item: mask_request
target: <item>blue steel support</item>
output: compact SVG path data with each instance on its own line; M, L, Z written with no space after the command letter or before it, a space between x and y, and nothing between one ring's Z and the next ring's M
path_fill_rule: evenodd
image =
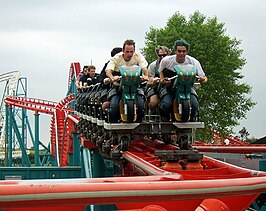
M77 89L75 84L76 80L76 78L74 75L71 80L71 83L67 92L67 95L72 94L73 94L75 97L77 93ZM74 100L69 104L74 110L75 104L75 100Z
M107 167L105 163L104 159L99 153L95 152L93 152L93 178L113 176L115 174L109 175L108 174L106 170ZM88 208L82 209L88 211L93 209L95 211L102 211L117 210L117 208L113 205L96 205L92 207L90 206L86 207ZM89 166L91 166L91 161ZM90 153L89 151L88 153Z
M5 126L8 128L7 144L8 142L8 151L7 156L8 154L7 162L7 166L10 167L12 166L12 146L13 148L12 143L12 117L13 111L12 107L9 107L8 110L8 125Z
M6 113L5 116L6 114L5 125L6 125L5 130L5 156L6 154L5 164L6 168L8 166L9 156L8 149L8 145L6 145L10 142L8 142L9 136L9 126L8 128L9 124L9 108L6 104L5 109Z
M80 162L81 157L80 156L80 142L78 137L78 133L76 132L72 132L73 138L73 144L74 142L73 150L74 148L73 153L73 165L76 166L80 166L81 163Z
M50 142L49 145L46 147L39 139L39 145L41 145L46 151L46 155L45 153L46 159L43 159L41 163L41 166L44 166L45 163L47 167L49 165L52 164L54 166L58 166L54 164L55 163L51 161L52 159L52 157L50 153ZM32 140L32 145L35 146L35 138L33 134L29 120L27 116L25 118L25 122L26 126L25 130L28 130L30 138L31 142Z
M39 148L39 113L36 112L34 115L35 117L35 136L34 151L35 154L34 157L35 166L40 166Z
M50 152L50 142L47 147L41 142L40 141L40 145L45 149L45 153L41 162L41 166L49 166L50 164L50 160L52 156Z
M86 178L92 178L92 165L91 167L92 162L91 157L91 153L87 148L83 148L82 150L83 160L83 165L84 173Z
M21 120L22 118L21 133L22 141L25 148L27 148L27 139L26 124L26 109L24 108L22 108L22 116ZM22 166L23 166L27 165L25 163L25 159L27 159L25 156L24 158L22 154Z
M93 154L93 178L104 177L104 173L105 165L103 157L99 154L99 153L95 152Z
M26 123L28 127L26 128L29 130L29 134L32 141L32 145L34 146L35 140L34 142L34 138L32 130L30 126L30 123L27 117L26 119Z
M91 152L87 149L89 148L83 148L82 151L82 168L84 172L86 178L92 178L93 176L92 171L92 167ZM82 210L85 211L100 211L104 209L102 208L108 208L105 206L99 206L89 205ZM107 210L109 209L105 209L103 210ZM113 208L112 210L114 210Z
M71 94L71 93L75 95L76 95L77 91L77 89L75 85L76 79L77 78L73 77L72 76L71 83L67 92L67 95Z
M22 163L25 163L25 166L29 167L31 166L30 161L28 157L24 143L24 142L21 136L17 125L15 119L15 118L12 114L11 119L12 117L12 127L19 143L22 154Z

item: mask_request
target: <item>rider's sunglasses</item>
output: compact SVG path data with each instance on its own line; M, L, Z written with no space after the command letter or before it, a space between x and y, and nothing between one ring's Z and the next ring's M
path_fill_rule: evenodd
M166 54L160 54L157 56L162 57L164 57L168 55Z
M178 53L186 53L188 51L186 50L177 50Z

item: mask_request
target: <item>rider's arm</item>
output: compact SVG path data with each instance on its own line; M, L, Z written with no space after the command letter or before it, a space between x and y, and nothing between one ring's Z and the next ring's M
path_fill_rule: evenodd
M142 70L144 75L147 76L148 76L148 71L147 67L143 67Z
M164 77L163 69L164 70L166 68L165 59L162 59L159 66L160 79L160 83L163 85L167 85L171 84L171 81L167 80L168 79Z
M81 88L80 85L80 84L79 80L76 80L75 84L77 89Z
M113 57L112 57L109 62L106 68L106 73L107 77L109 77L111 81L111 82L115 82L119 81L120 77L119 79L119 76L113 76L112 72L117 68L117 58L118 60L117 56Z
M199 61L194 58L191 58L193 62L196 66L197 74L199 78L199 82L203 84L206 83L207 83L208 79L205 74L201 65Z
M112 70L111 69L107 69L106 72L107 77L109 77L112 82L114 81L114 77L112 73Z
M166 83L167 81L164 76L163 73L163 71L161 71L160 74L160 83L164 85L168 84ZM171 81L170 80L170 82L171 82Z
M148 81L149 77L148 79L148 71L147 67L143 67L142 69L143 75L143 79L144 81Z
M158 71L159 71L160 79L161 84L164 80L164 76L163 71L166 67L164 59L162 59L160 63Z
M134 53L137 55L138 63L138 65L141 67L143 75L143 80L148 81L148 68L147 70L148 63L146 59L145 59L143 55L137 52Z
M106 75L109 77L111 82L119 82L120 78L118 75L114 76L113 77L112 70L111 69L107 69L106 71Z
M85 87L85 82L87 86L87 76L86 75L82 75L79 79L79 80L76 81L77 88L80 89L84 87Z
M153 81L155 74L155 69L156 67L155 62L152 62L148 67L148 73L149 79L147 83L148 86L152 86L153 85Z
M164 75L162 70L160 73L160 81L161 83L164 79Z

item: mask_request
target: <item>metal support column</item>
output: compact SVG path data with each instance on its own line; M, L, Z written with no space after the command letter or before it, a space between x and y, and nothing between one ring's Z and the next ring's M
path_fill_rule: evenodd
M9 107L7 108L8 112L8 124L6 126L8 129L8 133L6 134L8 134L6 138L7 138L8 147L7 156L8 154L7 159L7 165L8 167L12 167L12 146L13 148L12 144L13 140L12 142L12 135L13 137L12 130L12 119L13 111L12 107Z
M6 118L5 121L6 121L5 124L6 125L5 130L5 165L7 168L8 164L9 157L8 150L8 145L9 141L8 143L9 133L9 126L8 128L9 124L9 108L6 104L5 109L6 114L5 112L6 117L4 118Z
M23 167L24 166L30 167L29 166L31 165L30 162L29 158L27 154L26 148L23 141L22 137L19 130L14 116L13 115L11 116L12 120L12 126L14 133L15 137L16 136L18 143L19 144L22 155L22 163L24 163Z
M105 177L105 170L104 172L105 167L105 163L103 157L97 152L93 152L93 178L104 177Z
M22 114L21 121L22 119L21 130L21 135L23 144L26 150L27 146L27 139L26 124L26 109L24 108L22 108ZM22 156L22 166L25 166L25 160L26 158Z
M35 118L35 135L34 150L35 155L34 156L35 166L40 166L39 148L39 113L37 112L34 114Z
M73 146L74 144L73 149L73 165L75 166L79 166L81 165L80 158L81 160L80 156L81 152L80 151L80 141L78 137L78 133L76 132L72 132L73 136Z

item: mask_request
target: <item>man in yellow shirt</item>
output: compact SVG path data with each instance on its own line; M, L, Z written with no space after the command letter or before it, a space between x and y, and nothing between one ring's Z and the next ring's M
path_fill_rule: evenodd
M123 65L130 66L137 65L141 67L143 75L142 80L148 80L148 68L147 70L148 63L144 57L143 55L138 52L135 52L135 42L132 40L126 40L123 45L123 50L119 53L112 57L106 68L106 74L110 79L113 83L118 82L119 82L120 78L119 76L120 74L118 67ZM119 118L120 120L119 109L119 101L121 98L121 93L120 95L119 93L112 96L111 97L111 102L109 112L110 122L116 122ZM137 95L138 107L138 121L141 121L142 118L144 113L143 108L144 110L144 95Z

